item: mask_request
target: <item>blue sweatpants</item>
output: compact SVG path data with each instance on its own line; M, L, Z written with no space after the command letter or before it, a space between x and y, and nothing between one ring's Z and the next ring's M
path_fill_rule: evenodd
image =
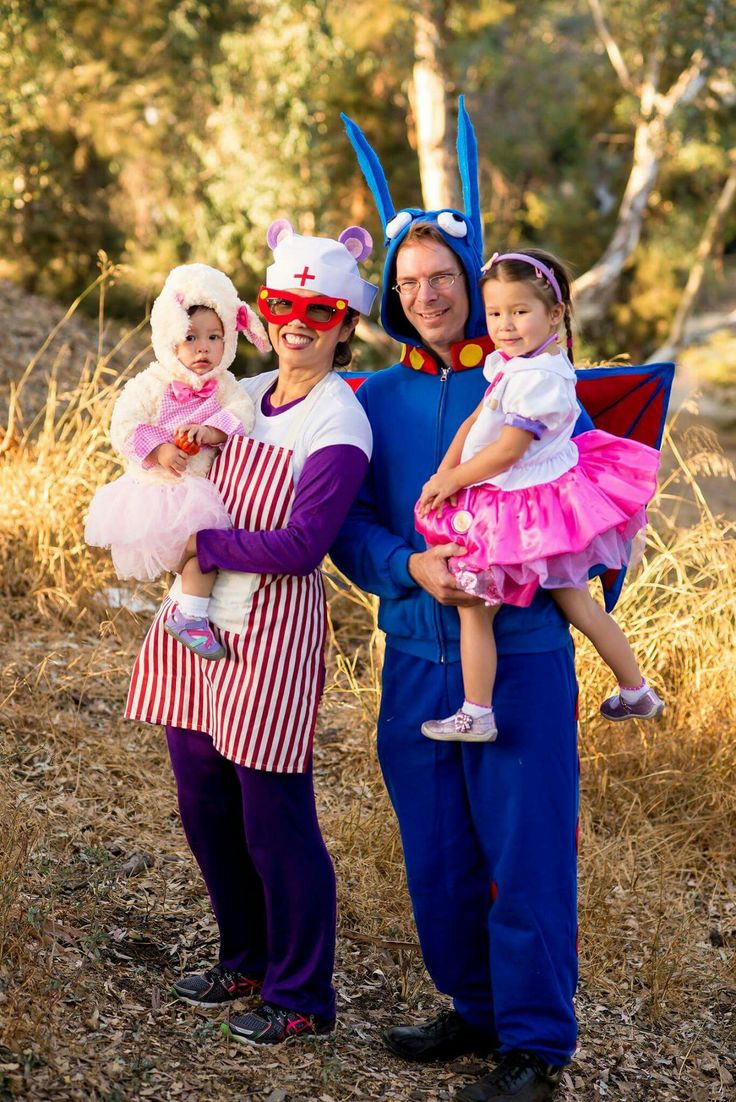
M500 655L493 702L499 731L497 743L480 744L435 742L420 734L421 721L450 715L464 700L460 663L438 664L386 647L377 754L399 823L416 926L426 967L437 988L452 997L457 1011L471 1024L498 1039L502 1050L519 1049L536 1052L551 1065L566 1064L576 1047L576 1024L573 1001L577 981L576 846L578 803L578 774L576 712L577 691L571 645L544 653Z

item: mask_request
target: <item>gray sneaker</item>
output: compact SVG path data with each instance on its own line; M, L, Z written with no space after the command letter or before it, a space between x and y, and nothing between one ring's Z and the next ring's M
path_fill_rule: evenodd
M444 719L426 721L421 728L422 734L431 739L441 741L488 742L496 741L497 736L497 729L494 715L492 710L481 717L472 717L460 709L452 715Z
M664 710L664 703L652 689L648 686L645 693L634 703L627 703L621 696L617 694L605 700L600 707L600 713L607 719L613 721L622 721L630 719L645 719L658 718Z
M322 1017L315 1014L305 1015L297 1011L290 1011L268 1003L263 1003L249 1014L232 1017L220 1027L222 1033L234 1040L256 1046L268 1046L283 1043L290 1043L300 1038L319 1040L325 1039L331 1035L335 1028L335 1019Z
M187 975L179 978L172 987L172 993L179 999L196 1006L209 1007L216 1007L239 1000L252 997L260 992L262 980L249 977L238 971L229 969L218 962L214 967L202 973Z

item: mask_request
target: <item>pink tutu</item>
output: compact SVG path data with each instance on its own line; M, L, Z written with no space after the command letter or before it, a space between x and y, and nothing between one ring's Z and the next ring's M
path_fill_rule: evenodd
M231 528L231 520L215 486L204 477L186 475L175 482L137 480L132 472L127 472L117 480L101 487L93 497L86 521L84 536L88 544L110 548L116 572L121 579L151 580L175 568L181 559L187 539L202 528Z
M422 518L415 512L417 528L430 545L455 542L467 548L467 554L449 559L449 566L461 588L491 604L506 603L524 607L530 603L538 587L550 589L585 586L590 568L596 566L621 567L629 561L632 540L646 524L645 507L655 493L659 456L656 449L594 429L574 438L580 455L577 465L552 482L507 491L486 483L461 492L456 508L444 505L441 517L434 510Z

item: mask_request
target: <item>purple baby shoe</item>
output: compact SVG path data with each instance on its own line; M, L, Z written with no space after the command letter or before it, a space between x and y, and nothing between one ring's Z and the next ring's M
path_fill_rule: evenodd
M204 618L187 617L177 605L173 610L164 623L164 630L184 646L202 658L208 660L217 660L225 657L226 651L223 645L215 638L208 620Z
M660 717L664 709L664 703L652 689L648 686L643 695L634 703L628 703L618 694L607 699L600 705L600 713L607 719L613 721L622 721L630 719L648 719Z

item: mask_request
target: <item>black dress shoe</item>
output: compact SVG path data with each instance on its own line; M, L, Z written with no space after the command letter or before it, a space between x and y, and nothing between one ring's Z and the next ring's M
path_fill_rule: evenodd
M546 1064L536 1053L512 1050L505 1054L496 1068L489 1074L460 1090L455 1096L456 1102L551 1102L561 1081L563 1068Z
M454 1009L442 1013L434 1020L415 1026L395 1026L383 1032L383 1039L388 1048L402 1058L417 1062L448 1061L466 1053L487 1054L495 1048L495 1038L476 1029L468 1023Z

